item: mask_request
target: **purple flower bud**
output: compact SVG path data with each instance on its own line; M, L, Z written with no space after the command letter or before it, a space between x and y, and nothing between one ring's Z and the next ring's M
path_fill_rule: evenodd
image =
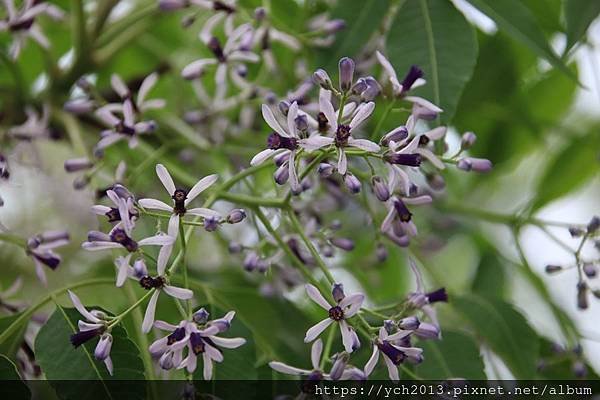
M492 168L492 164L490 160L478 158L472 158L471 157L460 159L457 163L457 167L462 170L467 171L484 172L489 172Z
M130 199L134 199L134 197L132 193L124 186L120 184L115 184L112 189L117 195L119 197L125 200Z
M334 237L329 239L330 243L336 247L346 251L351 251L353 250L355 246L353 241L352 240L347 238Z
M187 1L183 0L159 0L159 9L163 11L173 11L181 9L187 7L188 3Z
M578 378L583 378L587 376L587 368L585 364L580 360L577 360L573 365L573 371L574 375Z
M143 258L137 258L133 265L134 276L138 279L142 279L141 278L148 275L148 271L147 267Z
M408 136L408 131L406 127L404 126L400 126L384 135L380 141L380 145L386 146L391 142L399 142L406 139Z
M350 173L347 173L344 178L344 181L346 186L351 193L356 194L360 192L361 188L361 183L357 177Z
M101 327L84 331L80 331L70 336L70 341L73 346L77 347L102 334L104 327Z
M351 90L352 94L359 95L363 92L369 87L365 78L361 77L356 82L353 86Z
M276 166L278 167L282 166L285 162L289 160L289 152L285 152L275 155L273 159Z
M407 74L401 83L404 92L410 90L416 80L423 77L423 71L418 67L414 65L412 66L411 66Z
M584 230L581 229L576 227L569 227L569 231L570 235L574 238L580 237L584 234Z
M257 21L261 21L266 17L267 13L265 8L263 7L257 7L254 11L254 17Z
M89 160L86 158L79 158L77 159L70 159L65 161L64 163L64 167L66 172L75 172L91 168L94 164Z
M396 323L392 320L384 320L383 322L383 326L386 331L389 334L387 335L391 335L398 331L398 327Z
M110 356L111 349L113 340L112 335L105 333L101 337L95 349L94 355L97 360L103 361Z
M205 310L205 308L200 308L200 309L196 311L193 315L193 321L196 323L200 325L206 324L210 315L208 311Z
M159 362L160 367L165 370L169 370L173 368L174 367L173 356L173 352L172 350L168 350L160 357Z
M334 168L331 164L327 163L320 163L318 168L318 172L321 177L323 178L327 178L333 174Z
M300 131L303 132L307 131L309 127L308 123L308 119L306 115L298 115L294 120L296 128Z
M587 230L588 234L594 233L599 227L600 229L600 217L596 216L594 216L590 221L587 226Z
M583 310L587 309L589 305L588 302L588 295L587 297L588 288L585 282L579 282L577 285L577 307L582 310Z
M346 23L344 20L340 19L335 19L333 20L327 21L322 28L324 32L328 34L332 34L337 32L345 28L346 27Z
M421 338L426 339L434 339L439 338L440 330L436 325L429 323L421 322L416 330L414 330L414 333Z
M85 188L89 183L90 181L89 177L85 176L78 176L73 182L73 186L75 190L81 190Z
M313 77L314 82L319 85L324 89L328 90L332 90L333 88L332 82L331 79L325 70L321 69L318 69L318 70L314 72Z
M280 102L279 101L278 107L280 111L283 115L287 116L290 106L290 105L289 101L284 100Z
M415 330L419 328L420 323L419 319L415 316L409 316L398 321L398 325L400 329L407 330Z
M93 87L92 83L87 79L85 77L81 77L76 81L75 85L79 88L86 92L90 91Z
M258 254L254 252L249 252L246 256L243 262L243 265L244 269L250 272L256 270L259 266L261 260Z
M323 256L327 258L330 258L334 256L335 252L332 246L326 245L322 245L320 248L320 250Z
M273 176L276 183L280 185L284 184L288 181L289 177L289 169L287 163L283 165L282 165L275 171Z
M377 245L376 252L376 257L379 262L384 262L387 260L388 256L388 252L386 248L383 244L382 244L381 243Z
M208 218L204 218L203 224L204 228L207 232L212 232L216 230L218 228L219 224L219 218L215 217L206 217Z
M338 69L339 67L339 79L340 89L344 92L348 91L352 86L355 64L351 58L347 57L343 57L339 62Z
M367 84L367 88L361 94L361 99L364 101L371 101L375 99L381 92L381 86L375 78L371 77L365 77L365 81Z
M343 284L339 284L337 283L333 285L332 290L332 295L334 299L337 303L341 302L345 297L344 289L343 288Z
M386 202L390 197L390 192L387 185L385 183L379 176L372 176L371 183L373 192L379 201Z
M556 273L562 270L562 266L556 265L546 265L545 270L548 274Z
M432 189L437 191L441 191L445 189L446 185L445 179L444 179L442 175L438 174L427 174L426 177L427 182Z
M246 217L246 212L242 209L233 209L228 215L226 219L227 223L231 224L235 224L240 222L244 220Z
M461 149L467 149L471 148L474 144L477 138L475 134L472 132L465 132L462 137L461 142Z
M592 263L591 263L588 262L583 264L583 271L588 278L592 278L596 277L597 273L597 269L595 265Z
M349 360L349 354L345 352L336 354L333 358L334 358L333 365L330 371L330 378L335 381L340 379L344 371Z
M240 243L236 242L230 242L228 246L228 250L231 254L235 254L240 253L243 249L243 247Z
M421 155L416 153L414 154L394 153L390 153L384 157L385 161L386 161L392 164L407 165L405 166L417 167L421 165L422 159Z
M447 302L448 298L447 293L445 288L441 288L439 289L425 294L429 303L442 302Z

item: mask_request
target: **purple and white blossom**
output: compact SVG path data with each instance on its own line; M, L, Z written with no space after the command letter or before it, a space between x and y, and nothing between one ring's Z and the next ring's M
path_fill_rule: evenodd
M177 287L170 285L168 279L165 275L165 270L166 266L159 263L157 267L158 275L154 277L147 275L140 278L139 281L141 287L147 290L155 290L151 296L147 306L141 328L143 333L148 333L151 329L154 322L154 317L159 296L163 292L176 299L185 300L190 300L193 296L193 292L189 289Z
M100 337L94 352L94 356L98 361L103 361L110 375L113 375L113 364L110 356L113 340L108 327L109 319L105 312L97 310L92 310L88 311L84 306L79 298L72 291L68 291L69 296L74 306L86 320L78 320L78 332L70 336L70 341L74 347L78 347L83 344L96 337Z
M65 231L47 231L31 237L27 240L26 249L27 254L33 259L36 269L36 274L39 280L45 285L47 285L47 280L45 271L45 267L55 270L61 262L61 257L52 250L56 249L69 243L69 234Z
M373 351L368 361L365 366L364 371L367 376L371 374L375 367L381 355L385 363L388 370L388 374L390 379L395 382L399 381L398 365L402 363L406 360L417 364L423 360L422 352L422 348L401 346L395 343L409 336L413 332L408 330L399 330L395 333L390 335L383 326L379 330L378 337L373 340Z
M415 197L401 197L395 196L390 198L387 203L388 208L388 212L381 225L380 230L395 243L403 247L409 244L410 238L417 235L417 228L412 219L412 214L406 205L419 205L431 203L432 199L429 195L423 195Z
M360 347L360 341L353 327L348 324L347 319L353 317L360 309L365 297L363 293L356 293L346 296L344 293L342 284L334 284L332 290L332 295L336 304L330 304L323 296L315 286L308 284L304 287L308 295L312 300L328 312L328 317L308 329L303 342L307 343L312 342L330 325L336 321L339 325L343 344L345 349L349 354Z

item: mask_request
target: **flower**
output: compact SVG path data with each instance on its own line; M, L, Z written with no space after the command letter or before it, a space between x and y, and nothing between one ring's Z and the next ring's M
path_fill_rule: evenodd
M289 107L287 114L287 129L283 128L269 107L263 103L262 108L262 113L263 117L269 126L274 132L270 134L267 141L268 148L260 152L253 157L251 161L251 165L258 165L270 158L276 156L286 157L288 159L281 164L280 169L285 172L285 179L276 179L277 183L283 183L289 179L292 191L297 193L301 188L298 176L296 170L295 160L296 154L299 149L305 149L311 151L331 144L331 141L326 138L316 135L309 138L300 138L298 131L298 118L306 114L299 110L297 102L295 100Z
M94 352L94 356L98 361L103 361L110 375L113 375L113 365L110 353L112 347L113 339L112 335L108 331L108 320L107 316L104 312L97 310L88 311L83 305L79 298L73 292L68 291L69 296L73 304L77 310L85 319L86 321L78 320L78 332L70 336L70 341L74 347L78 347L84 343L100 335L100 338Z
M360 347L360 342L356 333L352 327L347 323L346 319L355 315L361 307L365 296L361 293L357 293L345 296L342 284L333 284L332 294L335 301L334 306L328 303L315 286L308 284L304 287L308 295L311 299L323 308L328 311L328 317L310 328L306 333L304 340L305 344L314 340L333 322L339 323L343 344L347 352L350 353Z
M189 373L193 373L197 366L197 358L202 354L203 364L203 376L205 380L211 380L213 373L213 362L223 362L223 356L220 348L235 349L245 344L246 340L242 338L223 338L216 335L228 330L236 313L231 311L221 318L212 321L208 321L209 313L203 307L194 313L192 321L183 320L177 326L161 321L156 321L153 326L172 333L150 344L149 350L153 357L159 358L159 364L163 369L180 368L186 368ZM187 356L183 359L183 352L187 347Z
M133 268L130 264L132 255L130 252L127 256L120 256L116 258L114 263L117 270L116 286L121 287L124 283L126 278L129 277L133 279L139 280L143 277L148 275L148 271L145 262L142 258L138 258L134 263Z
M117 227L124 226L128 232L132 230L139 215L133 204L133 198L129 196L123 197L118 195L124 191L107 190L106 195L113 203L116 207L110 207L102 205L96 205L92 206L92 212L98 215L106 216L109 223L113 223Z
M41 115L38 111L31 107L26 107L25 112L27 119L23 124L9 128L7 133L13 138L21 140L29 141L40 138L48 137L50 133L48 126L49 122L50 110L48 106L44 104Z
M330 374L325 374L319 366L323 348L323 343L321 339L317 339L313 344L311 348L311 362L313 369L309 370L297 368L278 361L273 361L269 362L269 366L274 370L281 373L298 376L305 376L310 381L333 380L337 380L342 375L336 372L335 379L332 378ZM337 364L332 367L332 371L336 370L340 372L339 363ZM344 358L339 358L340 361ZM343 366L340 370L343 371Z
M68 244L69 240L69 234L65 231L47 231L31 237L27 241L27 246L26 250L27 254L33 258L35 264L37 277L45 285L47 285L47 279L44 270L44 265L48 267L52 270L55 270L61 262L61 257L52 250L56 248Z
M36 18L42 14L46 14L55 20L59 20L63 18L64 12L57 7L47 2L37 2L33 0L25 0L21 9L17 11L13 0L3 0L7 13L7 19L0 21L0 31L9 31L13 36L13 41L8 52L13 60L17 59L26 40L29 37L36 41L39 45L46 49L50 48L50 44L47 38L36 23Z
M391 84L394 96L400 96L412 89L424 84L426 82L422 79L423 73L417 66L412 66L403 80L401 84L399 81L396 72L391 64L383 54L376 50L376 58L381 65Z
M118 74L113 74L111 77L111 85L114 91L118 94L122 101L129 99L132 100L132 103L135 113L142 113L148 110L162 108L166 105L165 100L159 99L147 100L146 97L158 80L158 73L150 73L142 82L139 88L137 96L134 101L134 95ZM121 106L121 104L116 104L116 106Z
M168 284L168 280L164 274L165 272L165 266L158 266L158 276L154 277L147 275L140 278L139 282L142 288L149 290L154 290L146 309L142 325L142 331L147 334L151 329L154 322L154 317L159 296L163 291L168 295L174 298L184 300L190 300L193 296L193 292L189 289L172 286Z
M413 197L399 197L395 196L390 198L387 203L388 207L388 212L381 225L380 230L389 238L397 244L404 247L408 245L410 237L418 235L417 228L412 219L412 214L405 204L421 205L430 203L433 199L428 195Z
M347 170L347 158L344 149L346 147L354 147L369 152L377 152L381 149L378 145L366 139L356 139L352 137L352 133L371 115L375 107L375 102L362 103L355 109L351 120L348 124L338 123L338 117L340 110L336 113L331 102L331 92L327 91L321 91L319 100L319 104L323 120L319 123L327 126L326 131L335 137L322 137L319 144L322 146L333 143L337 147L338 153L338 163L337 167L338 171L341 175L345 175ZM343 115L347 111L343 109Z
M400 330L390 336L385 328L381 326L378 337L373 342L373 351L371 356L365 366L364 371L367 376L370 375L377 363L380 354L382 354L385 363L387 367L389 376L391 380L397 382L399 378L397 366L407 359L417 363L422 361L422 349L414 347L404 347L398 345L394 342L404 339L413 332L406 330Z
M96 112L96 116L107 126L112 129L102 131L100 140L96 145L95 150L95 154L101 153L106 148L121 140L127 140L130 148L135 148L138 143L138 136L142 134L150 133L156 130L157 124L153 121L142 121L136 122L136 115L133 102L131 98L126 98L121 106L120 104L109 104L99 108ZM121 118L117 117L114 113L118 113L123 114Z

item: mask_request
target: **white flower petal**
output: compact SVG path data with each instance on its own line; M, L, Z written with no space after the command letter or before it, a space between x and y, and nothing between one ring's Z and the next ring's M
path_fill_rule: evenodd
M173 207L168 205L165 203L159 200L150 198L143 198L145 199L140 199L138 202L142 207L148 209L152 209L170 212L173 212Z
M344 320L340 320L339 322L342 339L343 344L345 349L349 354L360 347L360 343L357 336L352 327L348 325L348 323Z
M375 107L375 102L369 102L361 107L356 113L349 125L351 131L355 129L367 119L372 113Z
M290 366L284 363L275 361L273 361L269 363L269 365L272 369L278 372L286 374L298 376L301 375L306 375L310 374L310 371Z
M348 146L354 147L363 150L371 152L377 152L380 150L380 146L373 142L369 140L365 139L355 139L351 137L351 138L348 139Z
M348 318L354 316L358 311L361 307L365 297L363 293L355 293L345 297L340 301L339 305L344 311L344 315Z
M225 338L214 336L210 336L210 338L217 346L230 349L234 349L239 347L245 344L246 343L246 339L242 338Z
M347 171L347 158L345 152L343 148L338 148L338 160L337 167L338 171L341 175L345 175Z
M200 216L204 218L221 218L221 217L220 213L214 210L207 208L195 208L187 210L187 214L195 215L196 216Z
M317 339L313 344L311 348L311 362L314 369L317 370L319 369L320 360L323 348L323 343L321 339Z
M206 380L210 380L212 377L212 373L213 367L212 362L210 358L207 353L203 353L203 378Z
M296 101L294 101L290 106L288 111L287 118L288 131L292 137L297 137L296 126L295 120L298 115L298 105Z
M310 298L324 309L328 310L332 307L322 295L320 292L314 285L310 284L306 284L305 287L307 293Z
M321 112L325 115L329 124L330 128L329 132L334 134L337 130L337 116L334 109L330 99L331 95L331 92L327 90L321 90L319 98L319 108Z
M316 135L306 139L302 139L298 142L300 147L309 151L313 151L332 144L334 140L333 138L321 136L320 135Z
M146 77L142 83L138 91L137 100L137 104L139 105L143 104L146 97L148 93L153 87L156 83L158 79L158 74L155 72Z
M383 358L387 367L389 377L392 381L397 382L399 381L399 375L397 366L393 364L393 363L388 357L384 355Z
M325 319L316 324L307 330L304 340L305 344L311 342L315 339L330 325L335 321L333 320L328 317L328 318Z
M272 111L267 105L263 104L262 107L262 114L264 119L270 127L272 129L279 134L284 137L291 137L281 126L275 117Z
M151 245L166 246L173 244L175 239L176 238L174 238L168 235L161 234L143 239L138 242L138 245L141 246Z
M441 170L445 169L445 164L432 152L428 149L422 148L417 148L414 152L421 155L429 161L437 168Z
M217 181L219 175L213 174L202 178L196 183L188 193L184 204L187 206L190 202L194 200L198 195L211 186Z
M176 287L168 285L164 285L162 289L166 293L172 297L179 298L177 299L187 300L192 298L193 296L193 291L188 289Z
M161 164L156 164L156 173L158 177L167 191L170 196L174 196L173 195L176 189L172 178L165 166Z
M158 299L160 292L159 290L155 290L151 297L146 309L142 325L142 329L143 333L148 333L151 329L153 325L154 321L155 312Z
M101 320L89 312L83 305L80 299L73 292L69 290L68 293L72 303L79 313L87 320L91 322L98 323L102 322L101 321Z
M365 365L364 370L365 374L368 376L371 374L375 367L379 358L379 350L377 346L373 344L373 351L369 359Z

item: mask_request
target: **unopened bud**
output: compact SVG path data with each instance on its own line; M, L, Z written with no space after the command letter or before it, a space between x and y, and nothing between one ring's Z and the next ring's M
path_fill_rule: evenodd
M240 253L243 249L243 247L240 243L236 242L230 242L228 246L228 250L231 254L235 254Z
M331 164L327 163L320 163L318 170L319 175L323 178L327 178L333 174L334 168Z
M90 182L89 177L85 176L79 176L81 177L77 177L73 182L73 186L75 190L81 190L85 188L89 183Z
M289 101L284 100L280 102L279 101L278 107L281 113L285 116L287 116L290 106L290 105Z
M284 184L288 181L289 177L289 168L287 164L283 164L285 165L282 165L275 171L273 176L276 183L280 185Z
M472 158L468 157L470 158L466 158L460 159L457 163L457 167L462 170L467 171L483 172L487 172L491 170L493 166L490 160L486 159L478 158Z
M336 247L346 251L351 251L354 249L355 245L353 241L352 240L347 238L334 237L329 239L330 243Z
M385 183L379 176L372 176L371 183L373 192L379 201L386 202L390 197L390 192L387 185Z
M324 89L328 90L332 90L333 88L332 82L331 79L325 70L321 69L317 69L313 74L313 79L315 83L319 85Z
M391 142L399 142L406 139L408 136L408 129L404 126L400 126L385 134L380 141L381 145L386 146Z
M472 147L476 141L477 137L476 136L473 132L466 132L462 135L461 144L461 149L468 149Z
M600 217L596 216L594 216L590 221L587 226L587 231L589 234L593 233L600 228Z
M546 265L545 269L546 273L553 274L551 273L556 273L562 270L562 266L556 265Z
M588 295L587 297L588 288L585 282L579 282L577 285L577 307L582 310L583 310L587 309L589 305L588 302Z
M345 28L346 27L346 23L344 20L340 19L335 19L333 20L327 21L322 28L324 32L328 34L332 34L337 32Z
M569 232L572 237L575 238L582 236L584 234L584 230L581 229L577 227L569 227Z
M351 173L347 173L344 178L344 181L346 186L351 193L356 194L360 192L361 188L361 183L359 179Z
M93 100L85 99L74 99L66 102L63 107L65 111L78 115L88 113L94 110L95 104Z
M159 9L163 11L173 11L181 9L187 7L188 3L184 0L159 0Z
M337 283L333 285L332 291L332 295L334 299L337 303L341 302L345 297L344 289L343 288L343 284L339 284Z
M194 313L192 317L194 322L197 324L202 325L206 324L208 320L210 314L209 313L206 309L202 307Z
M592 263L587 262L589 263L583 263L583 271L588 278L592 278L596 277L597 273L597 269L595 265Z
M339 67L339 77L340 89L344 92L348 91L352 86L355 64L351 58L347 57L343 57L339 62L338 69Z
M72 172L76 172L90 168L95 164L86 158L79 158L77 159L70 159L65 161L64 163L64 167L65 171L70 173Z
M246 212L242 209L233 209L228 215L226 219L227 223L231 224L235 224L240 222L244 220L246 217Z
M415 316L412 316L401 319L398 323L398 327L401 329L406 330L413 330L418 329L420 323L419 319Z

